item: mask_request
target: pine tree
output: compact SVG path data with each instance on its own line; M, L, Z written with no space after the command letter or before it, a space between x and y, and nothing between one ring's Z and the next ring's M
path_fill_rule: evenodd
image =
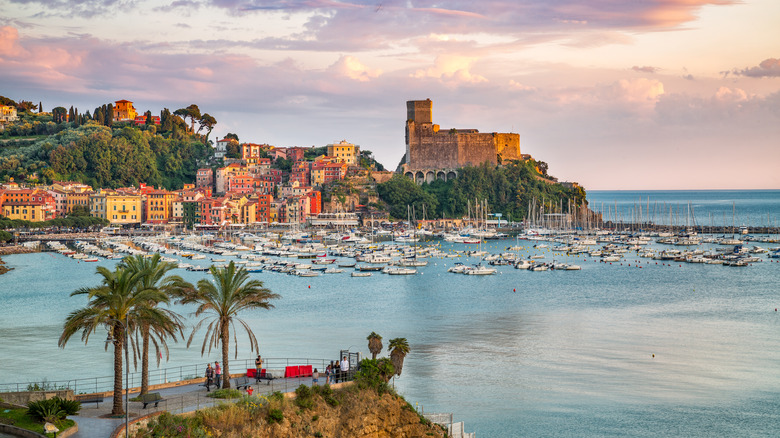
M111 127L113 124L113 105L109 103L106 107L105 120L105 125Z
M42 107L42 102L39 101L38 111L39 113L43 112Z

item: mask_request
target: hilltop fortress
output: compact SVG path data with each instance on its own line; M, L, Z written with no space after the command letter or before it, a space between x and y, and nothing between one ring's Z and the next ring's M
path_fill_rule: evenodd
M432 101L427 99L419 101L407 101L406 142L405 162L400 166L403 173L418 183L431 182L437 179L448 180L457 176L457 169L468 165L475 166L486 162L494 165L511 160L521 160L519 133L481 133L475 129L452 129L441 131L439 125L432 123Z

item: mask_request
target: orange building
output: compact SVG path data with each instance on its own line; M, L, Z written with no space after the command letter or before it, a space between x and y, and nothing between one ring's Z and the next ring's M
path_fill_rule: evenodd
M169 192L165 190L156 190L146 193L146 223L166 223L172 218L172 204L176 196L175 192Z
M115 102L113 110L114 110L114 121L126 121L128 120L133 121L137 118L137 112L133 106L133 102L126 100L120 100Z

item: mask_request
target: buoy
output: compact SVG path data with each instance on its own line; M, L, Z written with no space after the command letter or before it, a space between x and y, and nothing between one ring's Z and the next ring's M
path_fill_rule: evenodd
M653 359L655 356L653 353L652 355Z
M311 287L309 284L308 288L310 289Z
M516 292L516 289L513 288L513 292ZM777 309L774 310L777 311Z

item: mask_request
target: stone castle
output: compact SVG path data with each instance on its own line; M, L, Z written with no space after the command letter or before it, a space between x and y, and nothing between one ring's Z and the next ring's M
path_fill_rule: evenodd
M481 133L475 129L452 129L441 131L439 125L432 123L432 101L428 99L420 101L407 101L406 142L405 163L401 165L401 171L418 183L431 182L437 179L447 180L455 177L458 169L468 165L476 166L486 162L494 165L511 160L521 160L520 143L519 134L509 133Z

